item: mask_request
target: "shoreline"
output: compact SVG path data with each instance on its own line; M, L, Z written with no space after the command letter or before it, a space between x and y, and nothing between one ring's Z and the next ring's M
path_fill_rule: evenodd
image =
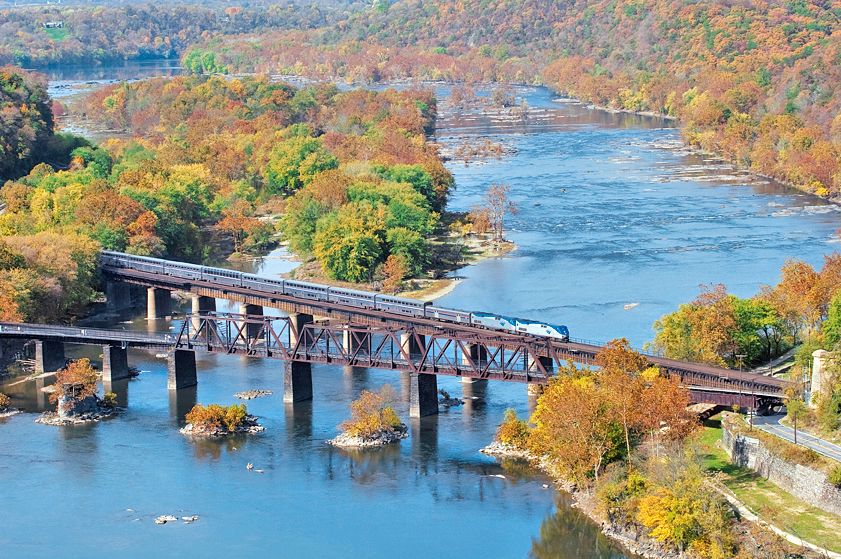
M567 493L571 499L571 507L580 511L589 519L598 525L603 534L630 552L648 559L684 559L688 556L664 545L645 533L640 527L619 525L601 516L598 511L593 491L579 489L576 484L565 479L556 472L546 457L539 457L530 452L495 440L478 451L495 458L499 461L512 460L526 463L531 468L549 477L557 490ZM796 536L763 519L740 500L728 489L713 479L708 479L707 483L727 501L741 516L741 521L751 524L792 544L825 557L841 559L841 553L832 552Z
M559 476L546 458L536 456L530 452L518 449L497 441L493 442L478 451L500 461L505 460L513 460L527 463L532 468L549 477L557 490L568 494L571 499L571 507L578 510L598 526L599 530L606 536L629 552L647 559L679 559L686 556L669 549L650 537L638 531L632 531L627 527L618 526L603 518L597 513L593 494L578 488L576 484Z

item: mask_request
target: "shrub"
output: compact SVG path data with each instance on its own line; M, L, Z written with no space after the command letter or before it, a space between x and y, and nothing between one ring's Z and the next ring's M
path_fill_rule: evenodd
M197 428L211 431L216 430L224 430L230 432L235 431L244 421L247 415L247 407L243 404L235 404L228 407L216 404L211 404L207 406L197 403L185 417L187 422Z
M519 419L515 410L509 408L505 411L504 418L497 431L496 436L496 440L504 444L510 445L516 448L524 450L528 447L530 432L527 422Z
M342 431L353 437L370 438L384 431L400 429L404 427L397 414L389 404L393 399L394 393L390 385L384 385L379 392L362 391L358 399L351 403L351 418L340 425Z
M702 476L689 472L676 480L669 486L659 486L639 500L637 518L649 531L651 536L661 542L671 545L682 551L690 549L700 556L713 559L722 559L733 556L735 545L731 529L732 511L722 499L705 486Z
M117 405L117 397L116 393L112 392L108 392L104 394L103 401L104 405L110 408L115 408Z
M835 465L829 473L827 478L829 482L836 487L841 488L841 465Z
M640 499L647 491L651 484L643 474L635 470L629 471L623 466L609 470L598 487L596 493L600 506L607 517L617 522L628 523L632 521Z
M0 393L0 410L4 410L10 406L11 400L8 396L2 393Z

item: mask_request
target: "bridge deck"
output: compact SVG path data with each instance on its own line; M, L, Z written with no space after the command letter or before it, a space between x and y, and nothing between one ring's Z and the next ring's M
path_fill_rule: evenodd
M374 309L367 309L232 286L180 274L176 267L168 274L153 273L128 267L106 266L102 270L115 279L146 286L188 292L200 295L279 309L289 313L300 313L331 318L339 322L364 327L410 330L425 336L446 337L455 340L478 342L515 352L527 345L529 355L549 358L555 362L570 361L583 364L592 364L596 354L603 348L599 345L572 340L568 342L518 333L495 330L469 324L449 322L433 318L410 316ZM648 360L673 374L677 374L689 385L700 385L728 388L733 392L777 394L780 398L788 382L780 379L708 365L675 360L653 355L647 355Z

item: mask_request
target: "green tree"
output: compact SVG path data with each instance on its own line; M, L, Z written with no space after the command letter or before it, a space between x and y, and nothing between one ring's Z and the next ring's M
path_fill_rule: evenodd
M318 221L317 228L313 243L313 252L327 275L334 279L356 282L364 281L370 278L377 264L385 260L384 241L385 233L383 208L364 201L351 203L343 207L337 212L326 215Z
M829 307L827 319L822 324L821 328L825 344L829 348L833 348L837 347L841 338L841 292L838 292L831 300Z
M283 194L288 195L293 193L312 180L317 173L338 167L338 160L324 148L319 140L315 138L295 136L279 143L272 150L264 172L269 194Z

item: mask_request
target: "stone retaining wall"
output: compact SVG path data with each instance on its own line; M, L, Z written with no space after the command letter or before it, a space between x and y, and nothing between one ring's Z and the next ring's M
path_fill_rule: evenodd
M829 483L826 474L816 469L787 461L769 451L760 440L740 434L733 433L726 423L722 422L723 431L722 440L725 450L734 464L751 469L789 493L814 506L828 512L841 515L841 489Z

